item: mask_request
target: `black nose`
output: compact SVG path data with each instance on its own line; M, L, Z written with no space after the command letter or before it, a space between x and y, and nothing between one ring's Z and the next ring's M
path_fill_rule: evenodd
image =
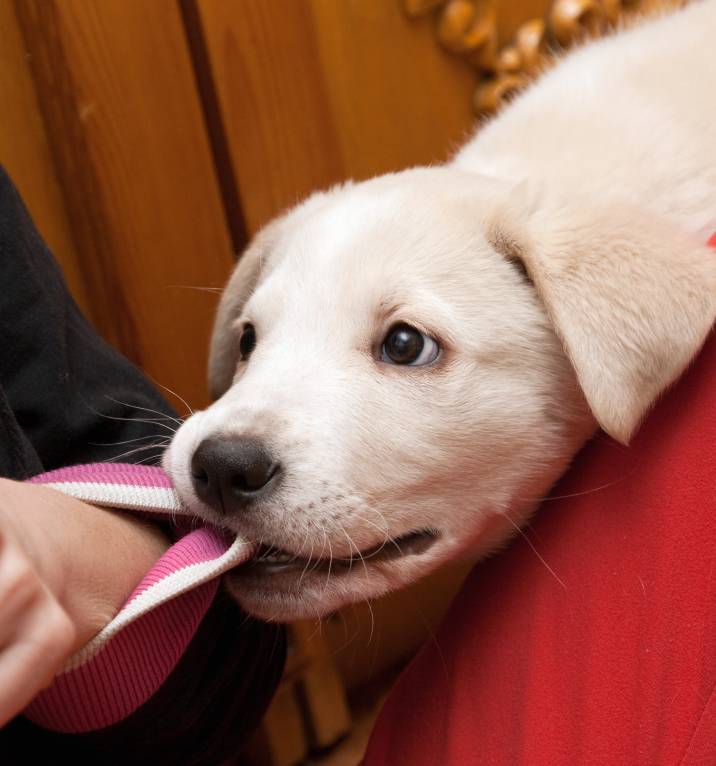
M193 484L199 498L220 512L227 513L245 508L252 501L263 496L275 486L280 472L280 466L258 440L246 438L211 437L202 441L196 450L191 461L191 469Z

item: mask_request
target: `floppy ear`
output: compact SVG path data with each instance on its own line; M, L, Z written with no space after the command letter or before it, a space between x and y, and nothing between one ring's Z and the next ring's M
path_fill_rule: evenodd
M209 388L212 399L217 400L231 385L238 362L238 339L232 327L233 322L241 315L244 306L257 285L261 275L265 250L265 240L260 236L242 255L223 291L216 315L210 346L208 370Z
M488 227L488 239L503 255L521 261L544 304L549 317L571 361L590 408L603 430L626 445L657 396L681 374L700 348L716 317L716 253L674 225L639 209L618 205L606 206L582 199L558 205L532 206L513 203L498 211Z

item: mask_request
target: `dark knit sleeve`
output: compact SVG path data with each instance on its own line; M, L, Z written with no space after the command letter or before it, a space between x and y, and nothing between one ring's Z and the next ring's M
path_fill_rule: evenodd
M60 270L38 234L8 177L0 168L0 475L21 479L45 470L79 463L117 459L127 462L157 461L174 416L171 407L138 370L96 335L69 295ZM146 704L116 725L85 734L58 734L41 729L20 716L0 732L0 760L4 765L43 762L50 753L53 761L76 764L214 766L236 756L261 717L279 681L285 656L285 634L280 627L254 621L223 593L219 594L169 678ZM136 451L136 445L155 447Z
M60 270L36 230L7 175L0 168L0 384L6 409L12 412L17 426L16 439L21 433L27 442L22 446L14 443L14 454L0 458L1 472L19 479L30 473L83 462L102 461L118 457L129 462L156 460L162 451L156 448L171 432L174 414L170 406L135 367L97 336L68 293ZM7 429L8 415L5 411L3 420Z

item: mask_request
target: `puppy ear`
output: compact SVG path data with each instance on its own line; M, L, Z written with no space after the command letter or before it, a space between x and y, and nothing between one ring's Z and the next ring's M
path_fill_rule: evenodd
M241 314L244 306L260 280L265 254L265 243L262 237L258 237L254 243L244 252L224 289L217 310L210 346L208 370L209 388L212 399L216 400L230 387L237 367L239 351L237 334L232 325Z
M601 428L626 445L658 395L681 374L700 348L716 317L716 254L703 243L676 228L674 224L629 206L603 206L587 200L573 200L561 205L510 204L495 215L488 228L488 240L506 257L520 260L535 287L572 364L589 405Z

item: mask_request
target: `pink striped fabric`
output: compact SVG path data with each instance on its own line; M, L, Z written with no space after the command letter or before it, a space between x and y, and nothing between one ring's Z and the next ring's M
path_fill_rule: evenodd
M213 527L203 526L190 530L189 521L168 476L158 467L108 463L83 465L60 469L35 477L29 481L54 488L96 505L142 512L163 519L171 519L178 539L143 578L114 619L80 651L70 658L51 686L38 695L24 713L30 720L49 729L71 733L86 732L116 723L141 706L161 685L178 661L213 599L223 573L249 559L255 551L255 546L239 538L228 538Z

